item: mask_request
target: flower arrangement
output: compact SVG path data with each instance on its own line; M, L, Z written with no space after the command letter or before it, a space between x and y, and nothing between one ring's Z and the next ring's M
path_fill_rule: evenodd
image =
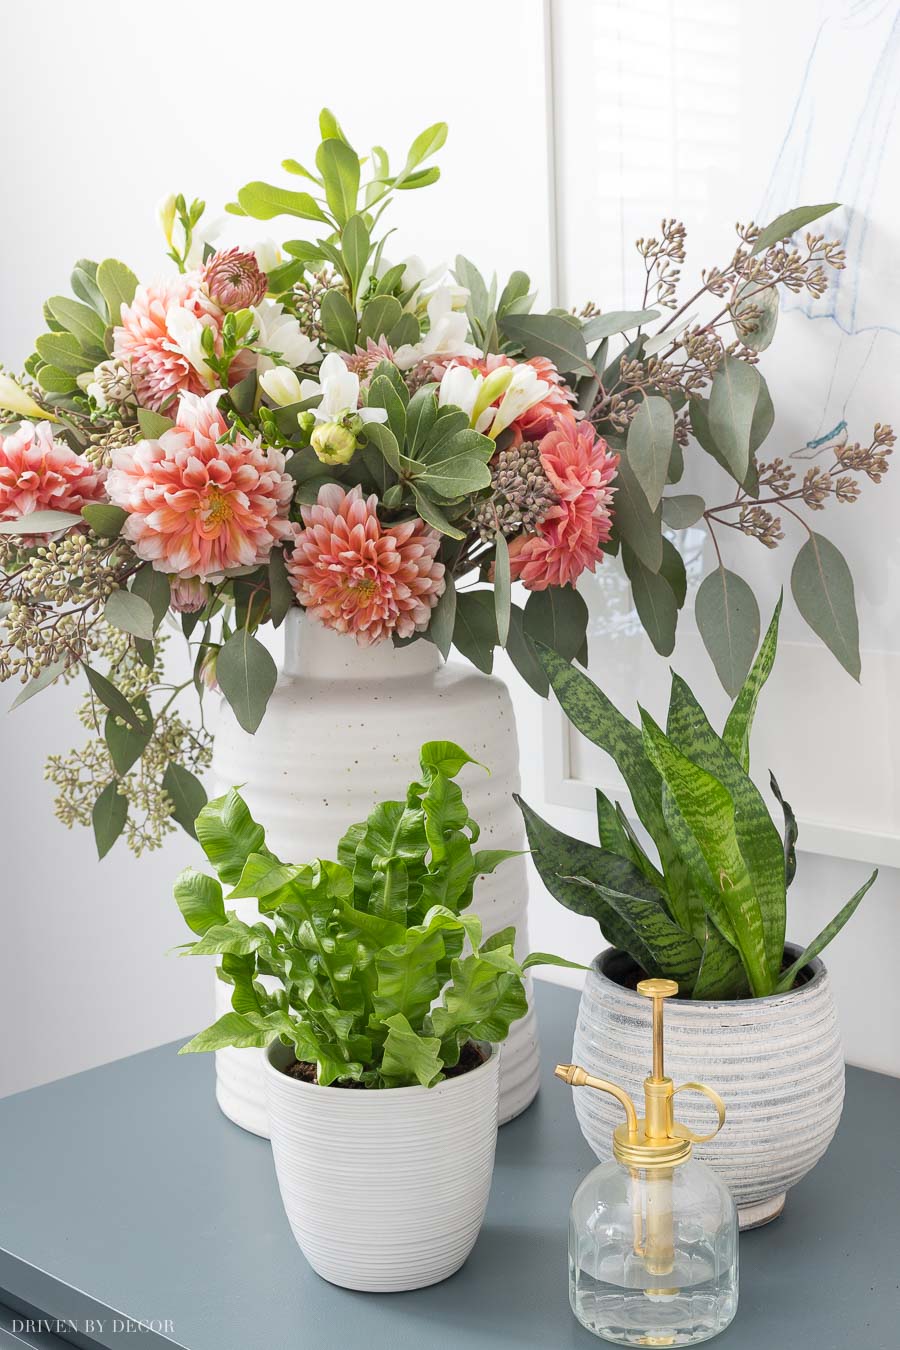
M804 966L820 953L850 918L877 877L877 869L793 963L785 966L786 892L796 872L797 823L772 774L771 787L785 817L783 841L749 772L749 737L758 699L775 660L781 599L759 651L719 737L684 681L674 673L665 732L643 708L639 728L630 723L589 679L545 647L538 653L563 709L580 732L611 755L626 782L636 813L657 849L656 863L648 856L621 808L596 790L600 847L563 835L520 800L535 864L547 888L566 908L596 918L607 942L626 951L648 976L672 979L695 999L762 997L791 990Z
M658 651L671 652L687 584L676 533L703 520L713 537L730 527L773 547L783 535L776 505L808 531L794 568L793 591L801 613L853 675L860 671L852 579L841 553L797 511L855 499L859 473L880 481L894 436L880 425L867 445L835 439L829 467L809 467L800 483L786 459L758 460L775 415L757 360L775 332L778 287L819 293L844 259L837 244L812 233L796 248L789 237L831 208L799 208L761 229L745 226L729 265L704 271L702 289L684 305L675 298L685 229L668 220L659 238L638 241L645 273L644 308L634 312L537 313L526 273L488 282L465 256L429 275L419 260L389 261L380 218L397 193L434 184L446 127L437 123L415 138L399 171L379 146L363 161L331 113L323 111L314 168L283 162L308 191L248 182L228 209L236 216L306 222L315 237L219 249L203 237L204 202L173 195L159 212L174 273L143 282L120 260L77 262L70 296L53 296L21 382L0 373L0 406L21 419L0 427L0 596L4 617L0 678L22 680L18 702L83 672L89 689L79 715L92 736L86 747L47 763L62 821L93 825L101 857L123 833L134 850L153 846L177 823L189 830L206 797L200 778L211 754L201 698L216 685L247 732L258 727L277 676L257 632L281 624L292 606L360 644L430 640L446 656L452 646L486 672L499 646L540 695L549 689L534 642L586 663L587 608L575 585L609 553L621 551L638 614ZM697 594L697 621L724 685L735 694L759 641L759 611L749 586L719 562ZM736 486L727 503L709 506L695 494L669 493L693 444L724 467ZM167 679L163 647L173 627L190 645L194 672L179 683ZM711 298L713 312L701 320L686 313ZM201 701L199 726L184 702L195 692Z
M410 784L403 801L382 801L365 821L351 827L339 842L338 860L284 865L266 847L264 834L236 789L205 806L196 820L197 835L220 880L189 868L176 880L175 897L187 924L198 937L184 954L221 956L218 977L233 987L232 1010L191 1040L181 1052L267 1046L277 1036L294 1047L298 1062L318 1085L357 1083L375 1089L419 1084L429 1088L460 1066L460 1054L470 1042L504 1040L512 1022L527 1012L523 973L536 964L572 964L541 952L519 964L514 957L515 931L509 927L483 940L480 918L462 913L471 903L476 880L516 854L507 850L473 850L479 834L454 777L472 757L451 742L428 742L421 749L422 781ZM221 881L233 887L228 899L255 898L264 920L249 926L225 909ZM277 976L281 987L269 994L256 977ZM463 957L466 938L472 950Z

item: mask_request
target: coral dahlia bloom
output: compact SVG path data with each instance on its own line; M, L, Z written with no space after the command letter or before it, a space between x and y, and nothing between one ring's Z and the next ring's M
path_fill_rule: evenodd
M104 484L105 472L74 452L64 442L55 440L50 424L45 421L35 424L23 420L17 429L0 438L0 520L13 521L39 510L51 510L78 513L85 504L105 500ZM22 536L22 541L27 547L43 540L42 536Z
M217 407L218 391L202 397L187 393L180 397L176 425L156 440L147 440L115 452L106 485L111 500L130 514L121 531L141 558L152 562L157 570L187 579L219 581L227 569L264 563L275 543L290 536L291 526L287 518L294 482L284 471L284 455L238 435L232 444L217 443L228 427Z
M428 627L432 609L445 587L443 564L434 561L441 537L417 518L395 525L383 525L376 514L377 496L364 497L358 485L346 492L339 484L327 484L320 489L316 505L301 507L304 528L295 526L294 550L286 559L289 578L300 603L321 623L341 633L352 633L360 646L367 646L393 636L407 637Z
M510 545L511 574L529 589L538 590L574 583L581 572L594 569L603 556L599 545L610 537L612 519L610 507L614 490L611 486L619 460L618 455L610 454L606 442L597 437L591 424L564 420L540 441L540 458L548 479L560 500L548 510L534 534L522 535Z
M213 327L218 339L224 315L202 286L199 272L187 272L147 286L138 287L131 306L122 305L121 326L114 328L114 356L128 363L139 403L150 410L159 410L175 395L184 392L201 395L206 393L214 381L204 361L200 337L202 327Z

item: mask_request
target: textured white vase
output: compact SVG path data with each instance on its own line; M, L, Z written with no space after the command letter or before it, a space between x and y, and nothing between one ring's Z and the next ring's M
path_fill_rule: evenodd
M378 800L403 798L407 784L419 775L419 747L428 740L448 739L457 743L492 772L466 765L459 779L471 814L481 827L480 848L525 848L522 821L511 795L519 789L517 736L511 699L504 682L457 660L444 663L434 645L424 639L399 650L387 642L363 649L351 638L333 632L293 611L286 617L284 666L259 730L252 737L241 729L224 703L215 735L213 775L216 793L239 785L255 818L265 826L268 845L282 860L296 862L335 857L338 840L351 824L364 820ZM268 1133L261 1050L217 1051L217 1099L223 1112L237 1124L265 1137ZM473 909L482 919L486 936L511 924L517 928L517 956L528 954L526 869L524 858L513 858L476 883ZM514 1023L504 1047L500 1108L501 1124L526 1109L537 1092L539 1072L537 1030L529 980L527 1016ZM216 980L217 1017L230 1008L230 987ZM255 902L235 902L240 917L255 920Z
M789 992L758 999L719 1001L669 999L665 1011L665 1070L677 1083L700 1080L713 1088L726 1100L727 1123L713 1141L693 1148L696 1156L716 1169L735 1197L741 1229L758 1226L776 1217L784 1207L786 1194L822 1157L839 1123L844 1096L844 1061L828 971L818 958L805 967L807 981ZM648 1000L618 981L634 975L634 963L623 953L611 948L595 959L585 982L575 1033L572 1059L593 1074L617 1082L640 1102L651 1033ZM611 1157L612 1132L621 1121L621 1106L605 1094L584 1089L573 1093L577 1118L587 1142L601 1161ZM712 1129L711 1109L697 1094L686 1093L676 1098L678 1119L699 1133ZM800 949L786 943L785 953L790 961L800 955Z
M276 1174L289 1223L303 1254L318 1274L341 1287L370 1292L391 1292L424 1287L449 1277L465 1262L479 1234L490 1190L498 1122L499 1048L480 1067L428 1089L417 1087L377 1090L352 1090L324 1087L296 1080L280 1070L293 1059L293 1049L276 1042L266 1053L264 1073Z

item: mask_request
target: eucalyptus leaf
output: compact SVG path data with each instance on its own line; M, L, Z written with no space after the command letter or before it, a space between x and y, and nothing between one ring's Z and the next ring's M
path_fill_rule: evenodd
M516 314L508 313L500 321L501 330L510 340L521 345L526 357L541 356L548 357L561 373L594 373L587 359L586 342L579 325L569 319L551 315Z
M854 679L859 680L861 669L858 626L853 579L848 566L840 550L823 535L810 531L794 562L791 575L791 588L797 606L806 622L822 640L844 668Z
M594 316L587 321L582 331L585 342L590 343L642 326L660 317L660 311L651 308L637 311L612 311Z
M667 477L675 428L674 414L668 400L657 396L648 396L640 403L628 427L626 452L629 464L648 501L651 511L655 511L660 501Z
M429 636L446 661L452 644L456 612L456 591L453 578L449 571L445 571L445 587L432 613L431 620L427 631Z
M110 680L83 662L82 668L93 692L108 710L127 723L137 732L142 733L144 729L144 724L132 704Z
M739 482L743 481L750 464L750 440L752 423L760 389L760 376L755 367L735 357L726 355L714 376L709 399L709 429L731 472Z
M158 628L168 612L171 600L171 588L168 575L158 571L148 562L140 567L131 580L130 588L133 593L147 602L152 612L154 630Z
M106 622L123 632L139 638L152 639L155 629L154 615L150 605L139 594L126 590L119 590L111 593L105 602L103 614Z
M81 515L91 528L94 533L102 537L116 538L120 533L122 526L128 517L128 513L120 507L107 503L88 503L81 509Z
M128 808L127 799L118 793L118 782L114 780L106 785L95 801L92 810L92 823L99 860L103 858L110 850L123 831L127 820Z
M196 776L183 766L173 761L167 765L162 782L163 790L172 802L172 817L191 837L196 838L195 820L207 802L207 794L202 784Z
M271 656L264 646L244 628L234 632L220 648L216 662L216 679L240 726L252 735L258 728L277 679L277 669Z
M751 249L751 257L766 250L782 240L788 238L795 232L839 207L841 203L833 202L828 204L794 208L780 215L761 231Z
M661 511L659 504L652 509L645 493L626 458L622 457L619 463L616 480L615 519L620 538L627 543L644 565L652 572L658 572L662 563Z
M695 524L701 519L705 510L705 503L703 498L698 495L690 494L682 494L663 498L661 506L662 519L671 529L678 530L686 529Z
M0 522L0 534L9 535L32 534L55 534L83 522L81 515L70 512L48 510L35 511L13 520Z
M457 591L456 615L453 633L453 643L463 656L484 673L490 674L493 664L493 651L498 642L497 626L492 592L488 590Z
M631 583L634 603L643 628L658 653L663 656L669 656L674 648L679 606L672 588L660 569L657 573L651 572L626 545L623 549L623 562Z
M40 674L28 682L19 692L10 705L10 711L20 706L42 690L53 684L66 668L65 660L59 660L41 670Z
M570 660L578 654L585 637L589 616L587 604L575 588L569 585L531 592L524 608L524 632L533 642L545 644L566 661Z
M510 611L510 625L506 643L506 650L517 672L540 697L546 698L549 691L549 680L538 659L532 642L525 632L524 611L518 606L512 603Z
M752 664L760 637L760 616L758 604L751 588L740 576L720 566L703 579L695 598L694 611L699 632L723 686L732 699L737 696Z

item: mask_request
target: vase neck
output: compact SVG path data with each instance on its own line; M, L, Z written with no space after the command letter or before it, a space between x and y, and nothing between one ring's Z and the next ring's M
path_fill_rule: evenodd
M406 647L395 647L389 639L366 647L360 647L352 636L338 633L307 617L296 608L289 611L285 621L285 651L283 669L286 674L315 678L369 680L409 677L434 672L441 664L440 654L434 644L422 638Z

